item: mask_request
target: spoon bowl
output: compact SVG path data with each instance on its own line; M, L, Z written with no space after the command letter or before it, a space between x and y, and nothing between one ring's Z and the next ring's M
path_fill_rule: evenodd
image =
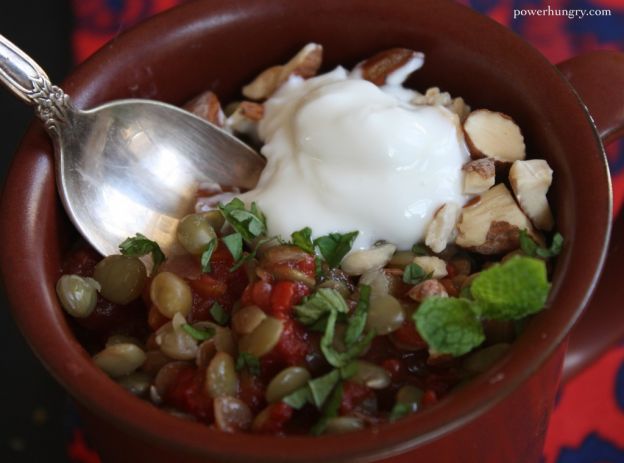
M118 244L138 232L157 242L166 254L177 253L176 232L178 221L187 214L193 212L197 192L202 184L216 184L249 189L254 187L265 162L259 154L227 132L180 108L157 101L135 99L119 100L88 110L74 108L69 98L60 88L53 86L41 68L13 44L0 35L0 80L27 102L34 105L54 143L57 187L63 204L73 224L89 243L103 255L119 253Z

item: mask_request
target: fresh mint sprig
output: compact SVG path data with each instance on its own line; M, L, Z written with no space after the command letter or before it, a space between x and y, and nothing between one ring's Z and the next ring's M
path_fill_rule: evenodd
M482 343L484 339L480 319L492 319L519 320L542 309L546 301L550 288L548 281L545 262L539 259L517 256L503 263L482 271L473 281L470 287L471 299L451 297L447 298L433 297L426 299L414 313L413 317L418 331L433 351L457 356L468 352Z
M537 257L547 259L559 255L563 247L564 241L563 236L559 233L555 233L551 241L551 245L547 248L540 246L529 234L526 230L521 230L519 237L521 250L527 255L531 257Z
M152 275L156 272L161 263L165 261L166 258L159 245L154 241L150 240L139 232L134 237L130 237L123 241L119 246L120 253L127 256L141 257L150 253L153 264Z

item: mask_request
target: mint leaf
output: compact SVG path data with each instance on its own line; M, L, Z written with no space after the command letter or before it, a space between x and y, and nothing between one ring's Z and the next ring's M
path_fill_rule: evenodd
M313 379L308 382L308 386L312 397L312 403L320 409L333 389L340 379L340 372L337 370L332 370L331 372L320 377Z
M184 324L180 327L194 339L198 341L204 341L212 338L215 334L214 328L210 327L204 328L202 329L196 328L188 324Z
M293 232L291 235L292 240L294 245L307 252L314 255L314 245L311 239L312 231L308 226L298 231Z
M315 323L328 313L334 311L341 313L348 313L348 307L342 295L336 290L329 288L321 288L305 300L302 304L295 306L294 310L298 321L305 325L311 325Z
M322 259L318 256L315 256L315 276L317 280L321 278L323 274L323 263Z
M412 246L411 251L415 256L424 256L428 255L428 251L427 247L423 244L419 243L417 243Z
M222 241L225 245L229 251L236 262L237 262L242 258L243 254L243 236L239 233L235 233L226 236L222 238Z
M539 259L517 256L504 263L490 268L480 273L473 281L471 285L471 293L477 304L473 308L480 317L490 319L518 320L542 309L546 301L550 289L545 262Z
M356 361L352 361L340 369L340 375L343 380L346 380L352 378L358 371L359 367L357 362Z
M151 254L153 265L152 274L154 274L161 263L165 261L166 257L157 243L149 239L140 233L136 233L135 237L130 237L123 241L119 246L120 254L136 257L141 257L148 254Z
M397 421L397 420L406 416L411 413L412 409L411 405L407 403L401 403L397 402L393 407L390 413L389 417L389 421L392 422Z
M323 409L322 415L320 419L311 429L311 433L314 435L321 435L325 430L329 419L338 416L343 394L343 388L341 383L338 383L332 392Z
M205 248L200 257L200 263L203 273L209 273L211 270L211 263L210 263L212 255L217 246L217 240L218 239L214 238L207 244Z
M252 203L249 211L245 209L245 205L239 198L234 198L227 205L220 204L218 206L225 219L232 227L235 231L239 233L245 241L250 242L262 234L266 233L266 220L264 216L260 211L255 203Z
M215 322L222 326L226 326L229 321L229 315L217 301L212 306L209 311L212 317Z
M485 338L482 327L471 307L471 302L464 299L435 297L431 297L423 301L412 317L416 323L417 330L433 351L440 353L445 353L458 356L468 352L483 342Z
M240 371L246 368L252 376L259 376L261 369L259 359L251 354L243 352L238 355L235 367L236 371Z
M308 403L313 403L313 399L310 387L306 383L306 385L298 389L282 398L281 401L285 403L295 409L299 410Z
M411 263L405 267L403 275L403 282L407 284L414 285L422 282L430 277L430 275L426 273L422 267L415 263Z
M556 233L553 237L550 247L546 248L539 246L526 230L521 230L519 237L521 250L528 256L533 257L538 257L546 259L554 257L560 254L563 246L564 240L563 236L559 233Z
M346 351L342 352L337 352L333 346L333 342L335 333L335 325L337 320L338 312L333 309L329 315L324 335L321 339L320 346L323 353L327 361L333 366L338 368L346 366L352 360L361 355L371 342L375 335L374 330L368 333L357 341L347 347Z
M317 238L313 243L318 247L321 254L329 266L333 268L338 266L346 254L350 251L354 241L358 234L358 231L354 231L346 234L334 233Z
M353 313L349 319L349 322L344 337L344 341L347 346L351 345L359 339L364 330L367 319L369 305L369 301L371 292L371 287L367 285L361 285L358 302L356 307Z

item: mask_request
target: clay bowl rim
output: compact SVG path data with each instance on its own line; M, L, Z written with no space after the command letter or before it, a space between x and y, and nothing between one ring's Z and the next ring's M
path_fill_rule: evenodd
M34 309L29 308L30 298L18 293L20 285L28 284L13 269L13 265L23 265L14 249L15 239L7 239L20 229L16 224L2 223L2 248L10 258L2 262L3 277L15 316L21 329L36 353L51 372L83 405L126 431L151 439L158 439L185 452L238 461L290 461L288 455L297 455L297 461L343 461L357 459L361 462L389 456L431 441L472 420L500 401L535 372L561 343L585 306L596 283L605 255L610 232L611 198L607 163L603 148L587 111L570 85L543 56L505 28L463 6L449 3L443 7L508 39L513 36L521 53L540 64L549 80L556 80L566 101L576 108L576 113L565 115L591 127L594 149L595 176L604 178L606 190L602 198L600 211L603 225L595 233L599 243L591 252L590 260L591 276L582 281L582 295L568 311L572 315L557 329L557 335L545 342L546 348L534 355L527 368L515 368L519 361L510 361L505 366L509 374L496 384L490 383L487 377L480 377L439 404L419 414L382 427L377 432L363 431L341 436L324 436L320 438L293 437L285 438L251 435L229 435L177 419L126 393L94 366L86 353L71 335L54 295L54 283L46 282L43 290L45 294ZM68 80L68 90L81 87L78 82L120 56L128 57L123 46L138 43L173 25L174 30L191 30L207 9L213 13L234 8L217 2L200 1L186 4L152 18L122 34L76 70ZM18 190L26 195L41 194L34 180L17 189L12 178L26 164L35 169L36 153L44 153L51 159L50 148L40 123L35 123L29 129L7 181L10 192L3 197L2 212L14 211L9 201L18 197ZM28 310L39 310L50 329L42 336L41 326L34 323ZM34 226L31 215L37 212L24 208L19 224ZM560 298L561 281L554 285L551 303L555 307ZM98 97L83 91L77 100L88 101ZM565 268L570 257L570 253L562 255L560 266ZM434 4L436 0L424 0L422 4ZM414 429L423 431L414 437ZM39 275L47 271L39 267Z

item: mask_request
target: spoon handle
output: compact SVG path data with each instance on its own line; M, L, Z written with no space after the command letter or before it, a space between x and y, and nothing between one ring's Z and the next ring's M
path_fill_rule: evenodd
M45 124L46 128L50 131L58 133L59 125L67 123L69 113L72 108L69 98L59 87L52 85L47 75L35 61L4 36L0 35L0 81L21 99L35 107L36 114Z

